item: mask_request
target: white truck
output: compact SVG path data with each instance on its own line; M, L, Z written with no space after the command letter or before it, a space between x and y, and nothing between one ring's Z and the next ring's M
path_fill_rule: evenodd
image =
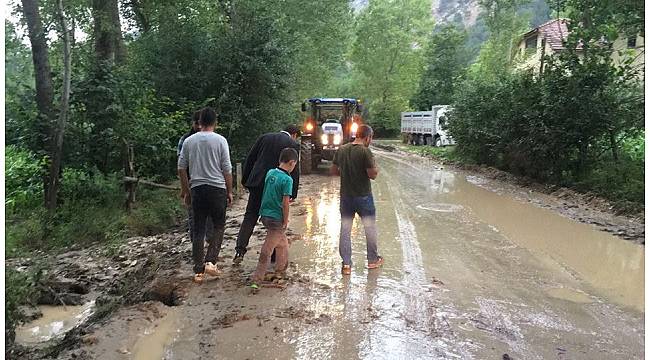
M403 142L415 145L433 145L437 147L455 144L454 140L440 126L445 124L446 118L445 113L450 109L449 105L437 105L432 107L432 111L404 112L401 113L401 130Z

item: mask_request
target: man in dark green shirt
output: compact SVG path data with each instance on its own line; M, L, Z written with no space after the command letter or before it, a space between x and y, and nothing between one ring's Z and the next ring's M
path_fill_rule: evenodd
M366 233L368 269L374 269L380 267L383 263L383 258L377 254L377 234L375 220L375 209L370 180L376 179L378 172L374 158L369 146L372 141L373 131L371 127L366 125L361 125L357 131L357 136L354 142L342 146L335 155L331 171L335 175L339 175L341 179L340 199L341 227L339 245L339 251L343 261L342 271L343 275L351 275L351 230L354 216L359 213Z

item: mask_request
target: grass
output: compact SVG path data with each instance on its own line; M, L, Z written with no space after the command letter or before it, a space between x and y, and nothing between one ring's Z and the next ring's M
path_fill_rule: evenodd
M408 145L401 144L400 148L408 152L423 156L445 161L452 162L456 162L468 164L472 162L465 160L455 151L456 147L455 145L449 146L439 147L420 145L422 146Z
M175 193L167 190L139 188L134 208L129 215L123 205L124 192L117 192L113 198L98 201L91 199L78 199L61 204L54 218L48 216L44 209L39 208L8 214L5 231L6 239L5 246L6 256L10 258L27 254L36 249L55 251L74 244L84 246L98 243L104 244L109 248L120 244L124 239L134 236L147 236L163 232L178 223L186 214Z

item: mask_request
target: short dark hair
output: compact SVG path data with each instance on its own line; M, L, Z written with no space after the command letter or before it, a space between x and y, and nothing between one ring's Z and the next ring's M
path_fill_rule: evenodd
M299 127L293 124L291 124L286 126L284 131L285 131L291 135L298 134L300 133L300 131Z
M364 139L369 137L373 135L374 132L372 128L368 125L363 124L358 127L356 134L356 137L359 138Z
M215 111L215 110L210 107L204 107L200 112L199 124L202 126L209 127L215 125L217 121L217 115Z
M296 150L292 148L285 148L281 151L279 159L280 164L281 163L287 163L293 160L298 161L298 154Z
M192 123L198 123L200 118L201 112L201 110L198 110L194 112L192 116Z

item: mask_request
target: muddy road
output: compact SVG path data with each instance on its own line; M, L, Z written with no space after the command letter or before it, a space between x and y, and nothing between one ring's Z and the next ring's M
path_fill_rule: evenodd
M185 300L178 306L169 307L157 302L146 302L121 309L83 338L82 347L59 354L63 358L126 359L248 359L265 358L330 359L506 359L642 359L644 355L644 247L481 186L479 178L446 170L429 160L374 150L381 172L373 187L376 202L380 253L386 261L382 270L365 269L365 240L361 223L355 220L353 231L353 275L342 277L337 245L340 220L338 209L338 179L322 173L304 177L298 202L292 206L289 280L279 282L277 287L254 291L244 285L254 269L264 233L260 229L255 233L247 256L240 267L231 266L235 235L243 204L230 211L221 263L224 275L199 286L184 281ZM176 273L178 280L191 278L191 267L186 260ZM178 232L180 250L189 260L187 234Z

